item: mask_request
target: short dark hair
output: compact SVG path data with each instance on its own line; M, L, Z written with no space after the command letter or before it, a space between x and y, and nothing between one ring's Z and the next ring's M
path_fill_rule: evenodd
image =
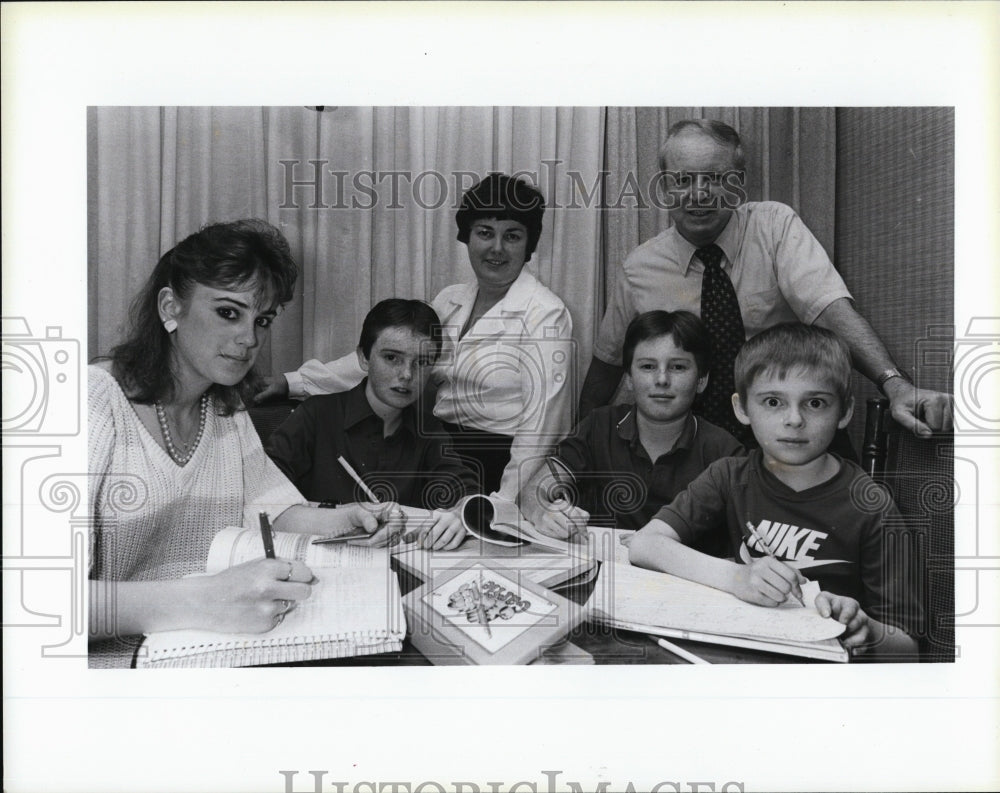
M849 347L838 335L822 327L795 322L775 325L748 339L739 352L734 363L734 383L741 400L746 403L748 387L764 373L773 373L784 379L791 370L799 368L810 370L828 378L841 404L841 410L845 411L851 397L851 381L852 361Z
M630 370L637 345L641 342L670 334L677 346L694 356L699 376L705 376L710 370L710 339L702 320L692 313L684 310L670 312L663 310L652 310L639 315L631 321L626 331L623 344L622 359L626 371Z
M458 231L457 239L468 245L472 225L478 220L490 219L515 221L525 225L528 235L525 261L530 260L542 232L542 220L545 208L545 201L541 192L520 178L514 178L502 173L490 173L465 193L456 216Z
M170 362L172 346L169 333L163 328L158 311L159 292L169 286L182 302L189 297L195 284L221 289L255 289L261 303L268 302L276 309L292 298L298 271L287 241L278 229L261 219L250 218L207 225L184 239L162 255L144 286L133 301L129 314L129 328L125 340L111 350L112 370L130 398L143 405L172 396L174 385ZM244 404L250 404L262 381L253 368L241 382L233 386L212 385L209 391L215 398L220 415L229 415Z
M372 349L380 333L389 327L404 327L419 335L427 336L432 342L433 360L436 361L440 353L442 342L442 335L439 317L432 307L423 301L397 298L391 298L379 302L369 311L364 320L359 342L359 346L366 358L370 357Z
M720 121L708 119L684 119L673 124L668 131L664 142L660 148L658 158L659 171L664 172L668 170L666 151L667 144L674 138L686 132L695 131L710 137L719 143L730 147L733 154L733 161L735 169L739 171L745 170L745 157L740 136L732 127Z

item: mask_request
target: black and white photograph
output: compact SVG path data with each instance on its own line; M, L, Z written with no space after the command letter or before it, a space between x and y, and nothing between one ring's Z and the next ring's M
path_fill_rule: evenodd
M153 5L4 9L4 117L4 574L6 790L448 791L989 789L996 783L997 513L995 494L1000 307L996 302L996 79L988 67L999 6L841 9L763 4L574 4L267 4ZM128 34L81 48L76 32L104 24ZM888 19L906 33L883 58L871 49ZM88 770L70 774L41 759L57 752Z

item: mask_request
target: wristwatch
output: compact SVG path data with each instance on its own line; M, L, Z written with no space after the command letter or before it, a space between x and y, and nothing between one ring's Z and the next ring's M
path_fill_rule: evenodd
M893 367L882 372L877 378L875 383L879 390L884 394L884 385L890 378L899 377L912 384L912 379L907 373L900 369Z

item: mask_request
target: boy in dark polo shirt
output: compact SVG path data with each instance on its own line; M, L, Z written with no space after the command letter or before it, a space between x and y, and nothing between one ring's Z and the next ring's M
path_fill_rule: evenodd
M664 504L668 503L714 460L744 452L740 444L727 432L690 412L693 402L707 385L709 366L709 337L700 319L690 312L649 311L636 317L627 328L623 345L623 362L635 396L635 403L600 407L580 422L574 433L559 444L556 463L566 467L576 479L577 504L571 505L563 499L548 500L546 494L551 491L543 480L526 495L530 518L541 531L555 537L569 537L588 523L613 523L616 528L637 530L647 523ZM703 550L722 551L723 544L707 543Z
M437 549L457 548L465 534L460 518L450 511L464 495L478 491L474 474L449 450L448 435L429 413L418 417L415 404L440 351L439 317L429 305L417 300L390 299L378 303L365 318L357 351L359 361L368 377L348 392L309 397L270 437L264 450L308 500L333 505L369 500L337 460L342 455L381 502L391 502L437 510L435 523L425 530L423 545Z

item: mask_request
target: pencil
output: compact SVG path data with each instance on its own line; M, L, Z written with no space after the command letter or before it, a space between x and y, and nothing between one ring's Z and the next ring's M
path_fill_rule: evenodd
M339 456L338 461L350 477L355 481L372 503L380 503L380 501L374 493L364 482L350 464L346 460L343 456Z
M481 586L482 580L482 572L480 569L479 574L479 585L473 584L475 592L478 616L484 627L488 637L492 638L492 632L487 617L485 609L482 603L482 590Z
M259 517L261 534L266 558L271 559L275 559L275 551L272 532L267 512L260 512Z
M757 531L750 521L746 521L746 526L752 537L757 540L758 544L762 547L767 556L773 559L777 558L772 551L769 545ZM804 600L800 597L791 592L791 596L803 607L805 607Z
M545 459L545 461L550 473L553 477L554 483L551 493L552 498L562 498L568 502L572 502L572 484L575 480L575 478L562 462L548 455Z
M657 643L660 647L692 664L709 664L710 662L692 653L661 637L651 636L650 638Z

